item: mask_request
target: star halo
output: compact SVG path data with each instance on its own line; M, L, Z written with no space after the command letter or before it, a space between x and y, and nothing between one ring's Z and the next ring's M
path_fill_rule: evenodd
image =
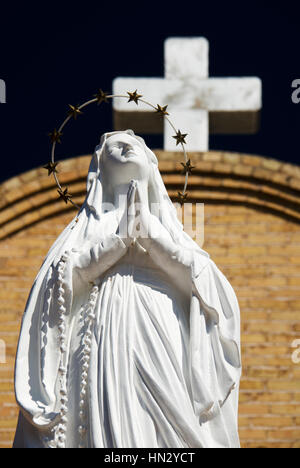
M180 130L177 130L168 116L170 115L166 110L168 106L161 106L157 103L157 107L141 98L144 97L137 93L137 89L133 92L127 92L127 95L117 95L105 93L100 88L94 98L89 100L78 106L73 106L69 105L69 111L66 118L58 129L49 134L52 143L51 154L51 160L43 167L48 170L48 175L53 174L58 189L59 197L66 203L71 202L76 208L80 209L80 206L78 205L71 199L72 195L68 192L68 188L63 189L58 179L56 167L59 164L55 162L55 152L56 144L61 142L62 131L66 124L72 119L76 120L77 116L83 114L82 109L93 103L101 104L102 102L107 103L109 99L118 98L124 98L130 102L132 101L136 103L141 102L152 108L157 115L166 119L175 133L176 145L180 144L182 148L184 156L184 163L181 163L185 170L183 170L181 174L185 174L185 180L182 192L178 192L178 197L176 197L176 201L183 205L187 200L187 191L188 177L194 167L191 164L185 148L186 143L185 139L188 134L182 134Z

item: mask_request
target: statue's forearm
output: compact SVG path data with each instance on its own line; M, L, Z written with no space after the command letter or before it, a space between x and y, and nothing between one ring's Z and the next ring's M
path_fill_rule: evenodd
M127 247L120 237L116 235L111 235L102 241L95 244L84 251L75 252L72 259L73 266L84 280L92 281L103 273L117 262L127 251Z
M154 233L154 231L149 230L149 236L138 238L138 242L146 249L153 260L156 263L164 270L170 274L176 276L178 275L179 271L184 274L189 273L193 260L193 253L191 250L185 249L175 243L168 232L162 227L156 224Z

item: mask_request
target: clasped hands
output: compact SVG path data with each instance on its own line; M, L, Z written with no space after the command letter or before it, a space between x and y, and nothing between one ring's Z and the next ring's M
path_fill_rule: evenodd
M163 237L171 241L171 237L167 230L163 226L157 217L153 215L150 211L148 202L142 202L141 189L139 182L133 179L130 183L127 194L127 204L119 223L118 234L121 238L127 247L133 244L137 241L146 251L152 239L160 239Z
M147 252L150 254L153 261L166 271L168 275L176 280L178 276L179 268L181 272L180 275L185 274L189 270L193 263L193 250L181 247L172 239L171 235L161 222L158 216L152 214L149 208L148 199L142 199L141 192L142 189L138 181L132 180L128 188L126 205L120 213L115 232L99 242L90 241L88 246L83 250L77 252L77 256L72 255L72 265L78 268L81 273L86 279L90 281L96 278L118 261L125 253L128 248L136 242ZM76 253L76 249L72 249L72 253Z

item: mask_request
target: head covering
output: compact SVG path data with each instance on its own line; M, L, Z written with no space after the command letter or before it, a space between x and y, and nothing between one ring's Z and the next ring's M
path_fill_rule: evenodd
M178 219L176 209L168 195L167 191L158 168L158 162L156 156L147 146L142 138L134 134L132 130L105 133L101 138L100 144L96 148L90 164L87 180L87 195L78 215L79 221L74 229L78 236L82 237L81 241L92 238L95 232L105 236L111 234L110 227L111 223L106 223L107 217L103 217L103 213L104 206L107 207L107 203L113 205L113 200L110 200L104 192L104 186L103 175L101 169L101 160L105 147L106 140L112 135L121 134L128 134L138 140L141 144L148 158L148 161L151 168L148 186L148 192L149 208L153 214L157 215L164 226L169 232L176 243L187 248L195 249L203 255L209 257L208 253L202 249L184 232L182 223ZM152 211L153 206L160 209Z

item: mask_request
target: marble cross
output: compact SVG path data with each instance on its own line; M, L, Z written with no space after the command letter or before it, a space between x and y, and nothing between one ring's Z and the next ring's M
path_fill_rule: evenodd
M262 104L261 91L261 81L258 77L220 78L208 78L208 40L202 37L192 38L169 38L165 41L164 48L165 57L164 62L165 74L164 78L144 78L118 77L113 82L113 93L126 95L127 91L132 92L136 90L149 102L155 105L167 106L170 118L176 129L188 134L186 141L186 149L190 151L208 151L209 133L254 133L258 130L259 118L259 112ZM173 137L174 131L166 119L158 118L157 113L153 112L150 107L142 103L137 105L133 102L128 103L123 98L114 98L113 106L114 112L114 126L116 130L131 128L137 133L143 134L164 133L164 149L171 151L181 151L181 145L176 146L176 142Z

